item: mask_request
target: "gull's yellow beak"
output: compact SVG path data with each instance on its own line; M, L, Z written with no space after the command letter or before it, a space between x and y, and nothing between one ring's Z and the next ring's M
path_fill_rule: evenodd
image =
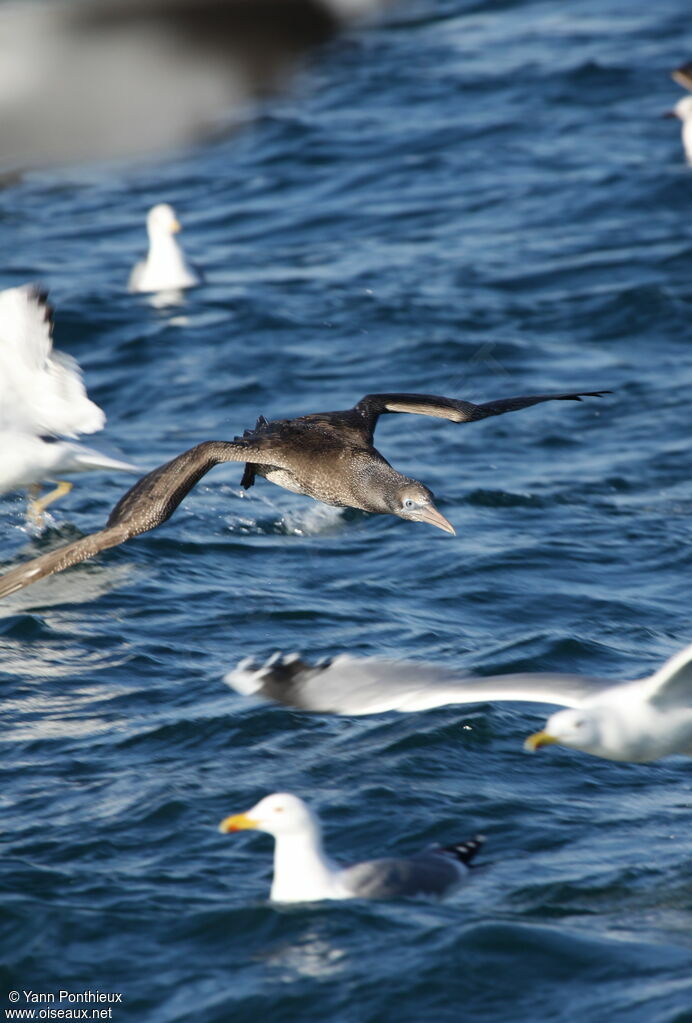
M540 731L529 736L524 743L524 749L531 752L534 752L541 747L548 745L558 743L557 739L549 733L545 731Z
M258 828L258 822L249 817L244 813L233 815L226 818L219 824L219 831L224 834L241 830Z

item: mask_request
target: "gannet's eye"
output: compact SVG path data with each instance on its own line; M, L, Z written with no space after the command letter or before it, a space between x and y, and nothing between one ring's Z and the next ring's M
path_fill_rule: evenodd
M409 510L414 508L416 506L416 502L410 498L406 498L403 502L403 507Z
M282 806L278 806L274 807L274 813L280 813L284 812L284 807Z

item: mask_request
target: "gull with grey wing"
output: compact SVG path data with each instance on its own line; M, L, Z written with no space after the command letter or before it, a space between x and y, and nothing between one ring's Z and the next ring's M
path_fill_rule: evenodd
M543 730L527 738L524 746L531 751L553 743L612 760L648 762L674 753L692 755L692 644L666 661L652 676L630 681L546 672L498 675L483 677L464 676L430 664L339 655L331 661L311 665L296 655L275 656L259 668L246 658L224 680L242 695L256 696L306 711L357 716L391 711L416 712L449 705L509 701L562 705L567 708L552 715Z
M271 890L271 899L278 902L300 902L357 898L385 898L422 895L442 897L453 892L467 879L472 861L486 839L479 835L467 841L444 847L431 846L410 857L385 857L341 867L324 852L320 822L315 812L300 798L290 793L275 793L264 798L246 812L225 818L218 827L225 834L250 829L264 831L275 838L274 873Z

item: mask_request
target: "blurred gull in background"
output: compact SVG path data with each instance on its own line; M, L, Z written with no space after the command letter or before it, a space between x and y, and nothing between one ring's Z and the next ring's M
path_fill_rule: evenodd
M685 96L678 101L671 110L663 116L679 119L682 123L682 142L688 164L692 164L692 96ZM674 70L671 74L675 81L688 90L692 90L692 62L689 62Z
M14 1L0 4L0 136L2 143L0 170L7 173L52 163L76 163L84 160L129 158L189 144L227 128L247 116L250 103L283 87L300 58L358 16L381 7L385 0L40 0L30 3Z
M201 284L202 277L188 262L182 249L175 236L181 229L181 225L172 206L163 203L150 208L146 222L149 241L149 250L145 260L136 264L133 269L129 281L129 290L133 292L154 292L168 290L182 290Z

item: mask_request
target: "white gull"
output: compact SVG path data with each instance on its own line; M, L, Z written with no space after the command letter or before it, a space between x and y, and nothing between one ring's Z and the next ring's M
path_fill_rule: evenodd
M71 489L72 484L62 479L64 475L99 469L140 472L136 466L117 460L81 444L61 439L99 431L105 423L104 411L87 397L78 364L70 356L52 349L52 320L46 294L33 284L0 291L0 494L17 489L30 489L34 498L29 507L29 516L37 523L48 505ZM55 480L59 485L39 501L40 483L45 480Z
M296 655L276 656L259 668L247 658L225 676L225 682L240 693L255 695L307 711L353 715L375 714L390 711L416 712L447 705L504 701L524 701L569 707L552 715L543 730L527 738L525 745L531 751L553 743L616 761L648 762L675 753L692 755L692 644L669 659L653 675L633 681L616 681L573 674L539 673L510 674L484 677L466 677L429 664L339 655L328 663L309 665Z
M218 827L223 834L249 829L262 830L275 838L274 867L270 899L279 902L304 902L328 899L371 898L423 895L442 897L456 890L468 877L470 864L485 840L483 836L446 847L432 846L411 857L387 857L364 861L348 866L341 866L326 854L323 847L320 821L315 812L300 798L290 793L275 793L262 799L248 811L225 818Z
M202 277L189 263L175 236L181 229L181 225L172 206L165 203L155 205L149 210L146 221L149 244L148 254L145 260L136 264L131 273L128 287L131 292L177 291L193 287L202 282Z

